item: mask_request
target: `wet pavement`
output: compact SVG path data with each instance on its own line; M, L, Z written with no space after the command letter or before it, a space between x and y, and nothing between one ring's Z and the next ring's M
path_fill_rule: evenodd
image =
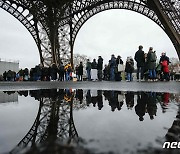
M46 154L44 153L79 154L167 154L179 154L180 148L170 149L162 149L164 141L175 142L180 142L180 96L178 82L143 83L109 82L70 82L66 83L52 82L40 82L32 83L28 82L24 83L1 83L0 100L0 153L11 153L15 154L26 153L31 154L39 153ZM64 85L67 88L62 88ZM57 89L54 87L61 87ZM17 90L12 91L13 88Z
M163 92L180 93L180 82L173 81L167 82L138 82L134 81L132 82L127 82L123 81L119 82L114 81L114 82L109 81L105 81L99 82L100 81L94 82L90 82L86 81L80 82L72 82L74 81L67 82L51 81L53 82L46 81L48 82L40 82L36 81L38 82L0 82L0 91L6 90L10 91L11 90L23 90L42 89L46 89L59 88L66 89L64 88L83 89L91 89L106 90L110 90L129 91L146 91Z

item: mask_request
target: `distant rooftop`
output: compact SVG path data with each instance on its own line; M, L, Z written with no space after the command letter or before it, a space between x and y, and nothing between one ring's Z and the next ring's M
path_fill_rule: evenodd
M4 59L0 58L0 62L5 62L14 63L18 63L19 65L19 60L6 59Z

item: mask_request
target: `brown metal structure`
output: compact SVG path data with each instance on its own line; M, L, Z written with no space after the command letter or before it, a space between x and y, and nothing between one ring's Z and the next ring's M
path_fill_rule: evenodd
M76 37L78 32L84 23L90 18L94 15L100 12L111 9L125 9L137 12L149 18L159 25L165 32L171 40L176 50L180 59L180 0L0 0L0 7L11 14L23 24L31 34L35 41L39 50L40 59L40 63L45 66L52 65L50 64L54 63L58 66L61 60L66 63L71 62L73 65L73 48Z

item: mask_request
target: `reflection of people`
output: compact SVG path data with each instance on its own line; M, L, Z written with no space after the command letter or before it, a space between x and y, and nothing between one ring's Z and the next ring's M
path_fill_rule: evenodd
M122 92L117 92L117 109L120 111L121 110L124 103L124 94L120 93Z
M142 121L144 120L143 116L145 115L146 107L146 99L147 99L145 94L143 91L140 96L139 92L137 95L137 105L135 107L135 111L138 116L139 116L139 120Z
M115 92L114 91L110 91L109 102L110 107L111 105L111 111L114 112L116 108L116 103L117 101L115 97Z
M152 92L150 92L149 94L148 92L147 105L147 111L149 115L151 120L155 119L154 118L154 114L156 116L157 109L156 100L156 93Z
M73 98L73 94L72 89L66 89L65 91L64 100L67 102L71 102Z
M103 107L103 103L102 94L102 90L98 90L98 94L97 98L98 108L100 111Z
M97 99L97 90L92 90L91 93L91 101L94 107L96 107Z
M128 109L132 109L134 105L134 94L135 93L131 92L128 91L125 95L126 104Z
M81 89L77 89L76 92L76 97L80 102L80 104L82 104L83 98L83 90Z
M170 95L169 93L164 93L162 96L162 100L163 104L162 109L163 107L163 113L167 112L166 111L166 107L167 107L169 103L169 99Z
M91 65L92 69L91 70L91 78L94 82L95 81L98 79L97 76L97 64L96 59L94 59Z
M86 96L86 101L88 107L90 103L91 105L91 94L90 90L88 90Z

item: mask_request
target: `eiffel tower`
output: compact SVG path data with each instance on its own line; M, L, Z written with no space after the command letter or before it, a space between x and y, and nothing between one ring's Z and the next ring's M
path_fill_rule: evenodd
M27 29L30 33L34 39L37 45L39 51L40 59L40 63L44 66L50 66L53 62L58 66L61 61L65 63L71 62L73 65L73 49L75 40L78 33L83 24L94 15L105 10L116 9L122 9L131 10L139 13L149 18L159 25L169 37L173 44L177 52L179 59L180 57L180 0L0 0L0 7L12 15L22 23Z
M34 90L30 91L30 95L39 101L39 109L35 120L32 126L28 132L23 138L9 153L12 154L16 154L21 153L21 151L28 147L33 149L37 145L51 142L51 140L60 142L61 144L63 143L67 145L76 144L78 144L79 140L78 137L78 133L75 126L73 118L73 109L77 107L73 106L74 103L80 103L76 101L73 101L73 93L69 93L64 91L65 90L61 90L57 91L57 89L50 90L46 89L48 90L37 90L39 91ZM64 97L66 93L68 94L68 100L65 100Z

